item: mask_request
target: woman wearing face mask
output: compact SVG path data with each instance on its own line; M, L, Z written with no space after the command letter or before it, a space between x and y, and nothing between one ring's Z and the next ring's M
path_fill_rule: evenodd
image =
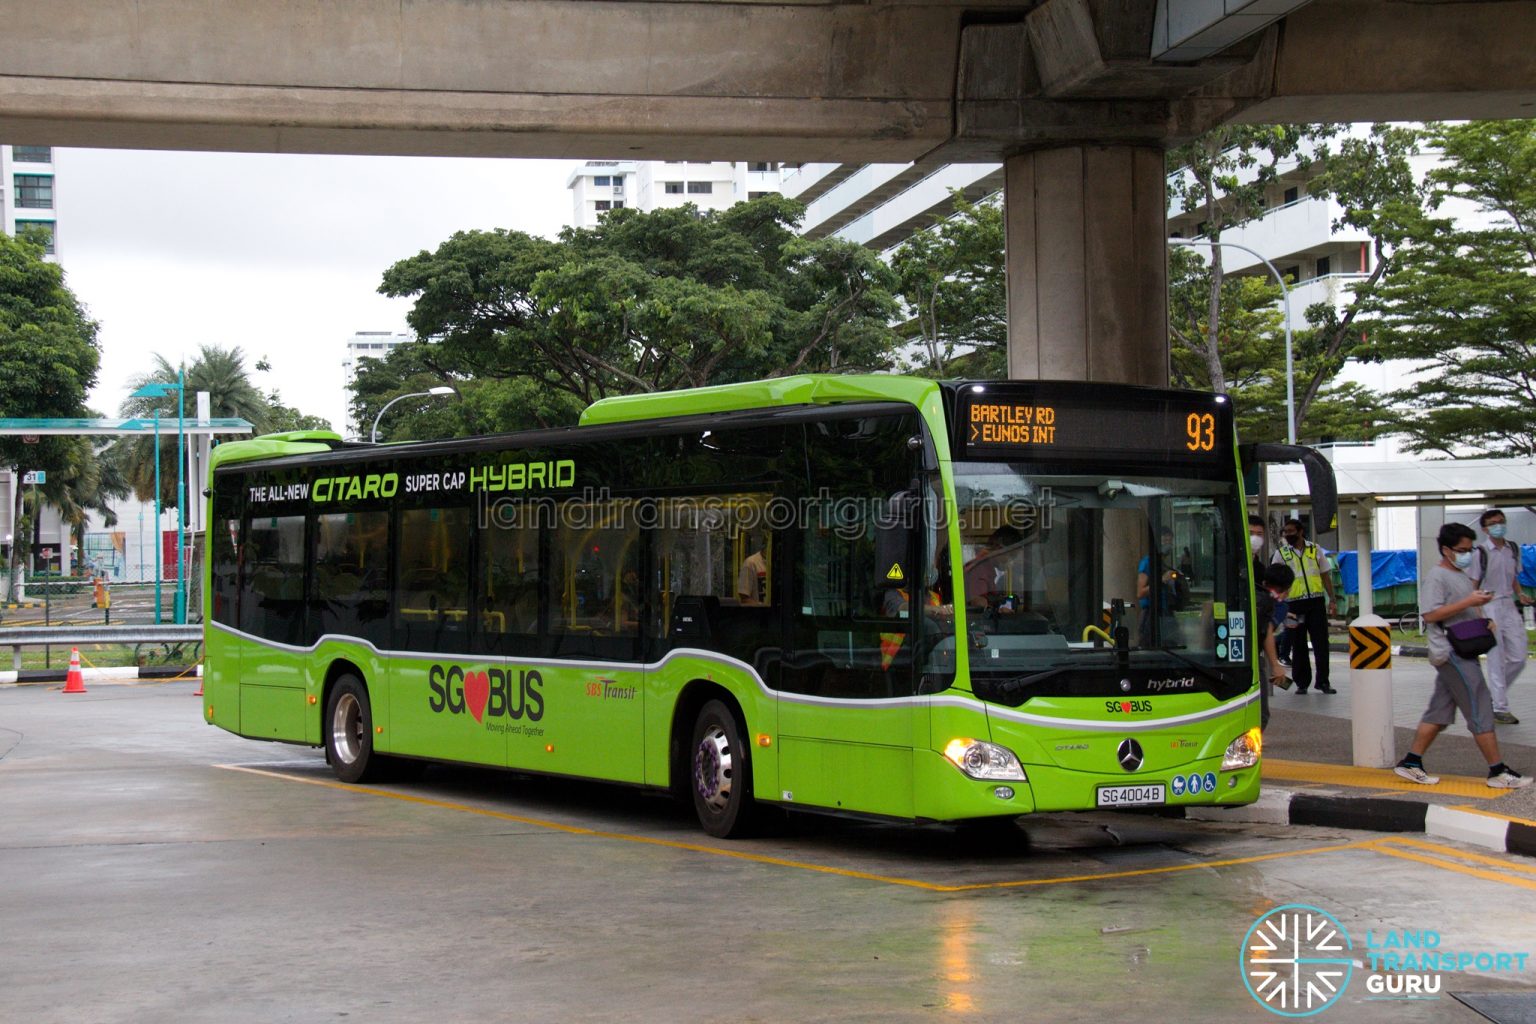
M1429 660L1436 668L1435 688L1409 752L1395 768L1396 775L1420 784L1435 785L1440 779L1426 773L1421 759L1434 740L1454 719L1459 707L1480 750L1489 764L1487 786L1510 790L1528 785L1532 781L1503 763L1495 736L1491 696L1477 659L1460 657L1452 648L1445 627L1483 615L1482 608L1494 597L1490 592L1477 589L1466 571L1472 566L1475 534L1468 526L1451 522L1442 527L1437 539L1442 561L1426 573L1421 585L1420 600L1429 643Z

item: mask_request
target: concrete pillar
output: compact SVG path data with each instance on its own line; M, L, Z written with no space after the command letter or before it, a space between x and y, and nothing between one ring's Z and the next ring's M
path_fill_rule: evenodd
M1005 161L1005 201L1010 377L1021 379L1063 379L1167 386L1169 379L1167 305L1165 160L1161 149L1143 146L1072 146L1027 152Z

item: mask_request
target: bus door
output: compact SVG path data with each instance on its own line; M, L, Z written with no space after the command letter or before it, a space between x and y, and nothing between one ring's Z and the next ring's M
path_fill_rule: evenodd
M306 570L306 516L291 504L274 510L282 514L253 513L248 520L241 559L242 591L239 613L241 631L268 642L259 651L249 647L238 660L241 730L242 735L295 742L306 739L306 688L309 666L305 588Z
M812 496L792 536L787 651L779 684L780 797L787 802L899 817L912 817L914 805L914 747L928 744L927 706L918 695L924 633L920 626L939 599L918 537L921 503L916 449L910 443L922 433L914 415L895 414L834 420L806 425Z

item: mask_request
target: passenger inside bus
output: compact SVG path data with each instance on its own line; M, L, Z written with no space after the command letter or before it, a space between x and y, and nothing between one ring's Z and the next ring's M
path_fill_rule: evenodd
M1164 645L1178 645L1179 628L1174 614L1180 603L1180 573L1172 567L1174 536L1172 529L1165 526L1159 530L1157 550L1143 557L1137 567L1137 596L1140 615L1138 644L1143 647L1155 646L1154 619L1160 624L1157 633ZM1151 582L1154 577L1159 580L1157 607L1154 614Z
M762 534L754 531L743 535L744 546L749 553L742 562L737 575L736 596L742 606L759 606L768 604L769 565L766 556L766 542Z

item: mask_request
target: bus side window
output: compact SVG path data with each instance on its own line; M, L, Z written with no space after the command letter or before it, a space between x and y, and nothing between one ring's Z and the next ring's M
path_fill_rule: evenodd
M674 499L665 504L653 545L656 615L655 636L677 646L702 646L753 662L760 648L781 646L777 633L782 620L775 606L774 535L762 525L770 495L762 493L726 494Z
M541 597L539 566L539 532L534 506L528 506L515 515L505 515L482 526L480 534L480 570L479 577L481 630L487 634L530 636L538 634Z
M239 586L238 574L241 537L241 522L243 478L228 474L217 477L214 484L213 517L210 521L208 537L211 617L214 622L238 628Z
M557 638L556 654L573 655L589 654L633 655L634 640L638 638L642 598L639 575L640 532L629 501L616 500L587 504L572 502L562 507L560 521L552 535L551 565L550 633Z
M311 599L316 635L336 634L360 637L381 646L387 645L389 594L387 585L388 511L379 510L316 515Z
M408 650L435 650L441 636L463 636L468 629L470 551L472 520L470 508L427 508L402 510L399 515L396 552L396 581L393 607L399 645Z
M304 642L305 520L303 515L253 516L247 523L246 548L242 558L242 588L244 592L240 605L241 629L256 636L282 643L295 644Z

